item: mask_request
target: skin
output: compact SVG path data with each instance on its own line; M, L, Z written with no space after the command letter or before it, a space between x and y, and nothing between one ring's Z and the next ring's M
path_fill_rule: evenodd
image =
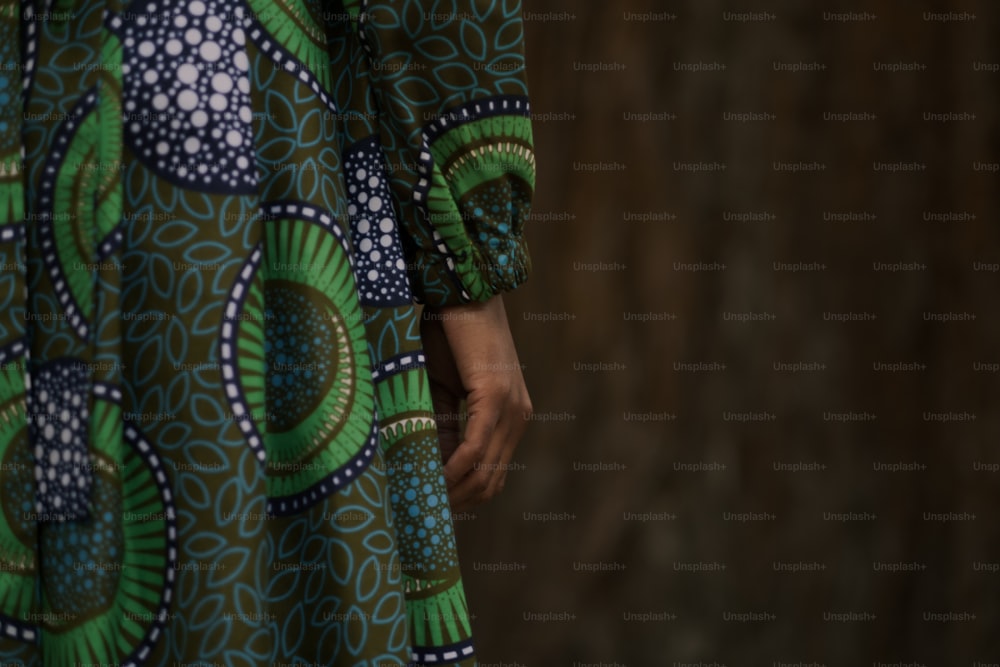
M487 301L448 307L425 309L421 325L427 367L440 437L445 477L448 485L450 501L453 511L465 511L494 497L503 489L509 464L531 416L532 408L501 296L497 295ZM463 400L466 413L464 434L461 427Z

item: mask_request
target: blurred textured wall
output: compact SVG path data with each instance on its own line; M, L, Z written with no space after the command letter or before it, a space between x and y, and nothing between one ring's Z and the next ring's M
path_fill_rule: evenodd
M539 172L535 210L528 232L535 266L532 280L506 299L537 413L501 498L460 522L460 542L483 666L685 665L968 665L1000 663L998 506L1000 223L998 219L1000 57L996 37L1000 8L995 1L771 3L524 0Z

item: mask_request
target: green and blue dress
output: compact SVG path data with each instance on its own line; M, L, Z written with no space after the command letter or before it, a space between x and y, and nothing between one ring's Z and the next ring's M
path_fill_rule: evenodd
M519 0L4 0L0 8L0 664L88 667L110 665L267 667L273 665L473 665L475 657L418 328L420 303L438 306L482 300L522 283L530 265L521 232L535 181Z

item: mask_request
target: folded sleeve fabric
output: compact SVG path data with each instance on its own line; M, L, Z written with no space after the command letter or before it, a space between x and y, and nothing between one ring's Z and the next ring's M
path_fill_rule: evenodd
M380 134L406 251L410 279L416 298L428 305L439 306L484 300L520 285L528 277L530 261L523 230L535 184L535 166L524 60L523 24L520 2L497 0L435 2L376 0L363 5L356 26L369 59L372 94L380 115Z

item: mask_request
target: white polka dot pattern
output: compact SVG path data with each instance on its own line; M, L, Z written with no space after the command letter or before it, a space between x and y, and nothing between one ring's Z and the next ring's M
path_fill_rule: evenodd
M374 137L357 143L347 152L345 162L345 179L348 191L348 211L354 248L355 272L362 304L383 306L408 304L412 301L405 260L400 242L389 190L384 171L382 154Z
M174 183L203 191L234 193L252 192L257 183L254 158L249 73L250 66L242 22L245 11L241 6L221 12L217 0L165 0L114 16L109 22L124 44L123 66L124 88L124 133L127 144L150 169Z
M87 367L81 362L53 362L37 369L32 376L33 382L29 398L30 428L36 479L36 509L41 515L58 520L72 520L87 517L87 503L92 482L89 469L90 461L88 451L89 384Z

